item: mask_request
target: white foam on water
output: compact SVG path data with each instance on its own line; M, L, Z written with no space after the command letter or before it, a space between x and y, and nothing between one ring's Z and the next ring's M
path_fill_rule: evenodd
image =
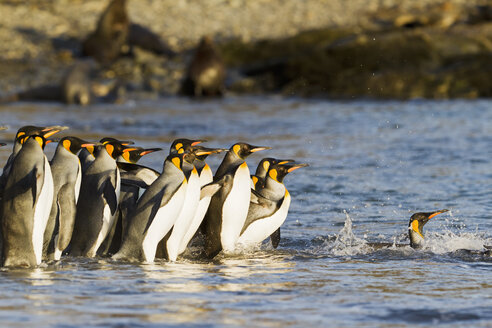
M348 213L344 211L345 215L345 219L344 226L337 235L336 240L332 243L327 241L323 247L328 250L331 254L338 256L348 256L362 254L366 254L371 252L371 248L367 246L366 240L359 238L354 234L352 220Z

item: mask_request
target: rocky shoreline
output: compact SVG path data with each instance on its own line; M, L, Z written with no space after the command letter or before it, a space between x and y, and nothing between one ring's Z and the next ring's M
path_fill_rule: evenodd
M492 10L489 2L479 0L469 1L422 1L417 6L413 0L400 1L397 7L393 1L329 0L248 0L172 1L128 0L128 12L132 22L145 25L163 39L179 55L170 59L136 48L131 57L122 58L100 72L95 78L104 81L115 79L131 97L153 97L177 93L194 46L203 35L212 35L228 67L227 89L237 93L280 93L288 95L345 98L365 97L390 99L427 98L469 98L492 97ZM93 29L100 14L106 5L106 1L56 0L52 1L36 0L27 2L11 0L0 3L0 95L61 80L64 73L81 56L80 43Z

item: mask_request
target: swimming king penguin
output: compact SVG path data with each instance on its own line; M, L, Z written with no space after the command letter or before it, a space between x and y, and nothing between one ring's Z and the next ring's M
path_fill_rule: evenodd
M48 259L59 260L63 252L69 244L71 239L74 226L76 210L76 205L79 195L82 177L81 165L77 153L84 147L91 146L95 146L79 138L71 136L67 136L60 140L50 164L52 172L54 184L54 193L53 202L49 218L44 235L44 240L43 255Z
M278 230L285 220L287 216L291 201L290 195L283 182L283 180L287 174L299 168L308 166L305 164L285 163L287 164L276 164L271 167L265 180L265 186L261 189L253 193L246 220L237 243L244 247L248 247L256 245L260 243L273 233Z
M424 244L423 226L431 219L436 216L443 213L448 212L449 211L446 209L430 212L421 212L413 214L410 219L408 229L409 230L410 246L413 248L421 248Z
M188 153L178 153L168 155L164 163L162 173L143 194L139 199L135 208L130 215L129 224L124 234L121 248L112 258L117 260L153 262L158 244L170 230L173 226L180 213L184 203L186 191L188 185L186 176L183 170L183 165L188 167L191 162L187 160Z
M226 252L232 252L234 249L247 216L251 195L251 187L250 172L245 160L252 153L271 148L254 146L244 143L236 143L229 150L218 168L214 177L214 182L224 181L225 176L230 176L227 183L223 183L220 189L213 195L207 212L203 221L203 226L205 237L205 255L209 258L215 257L222 249Z
M40 264L42 260L43 236L51 207L53 195L53 181L49 162L42 151L47 142L43 135L34 135L28 136L22 135L16 139L22 146L13 160L5 185L2 210L3 258L3 265L16 267L21 266L33 267Z
M71 242L70 255L75 256L79 256L94 257L99 247L106 237L114 221L120 195L120 174L116 164L116 158L122 154L125 150L124 146L119 142L114 141L104 144L100 144L95 147L84 147L93 151L95 159L83 174L79 197L77 204L75 224Z

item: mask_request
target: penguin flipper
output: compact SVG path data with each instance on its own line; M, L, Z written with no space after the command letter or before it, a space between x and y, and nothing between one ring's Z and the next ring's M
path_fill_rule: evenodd
M114 215L116 211L117 207L117 196L115 192L115 185L113 185L112 181L108 177L103 184L102 189L103 197L105 202L109 207L112 215Z
M31 174L31 181L33 181L31 189L33 202L33 208L35 208L35 206L38 200L38 196L40 195L43 185L43 176L44 175L40 174L38 167L34 167Z
M266 198L256 191L257 190L251 189L251 194L250 203L252 203L263 207L267 207L271 205L272 201Z
M200 196L200 200L206 197L211 197L222 188L222 185L218 183L213 182L206 185L201 188Z
M256 221L270 216L274 214L278 207L276 202L267 199L256 192L254 194L252 191L252 198L256 197L258 203L251 201L250 204L247 217L241 232L241 234L246 230L249 225Z
M272 233L270 237L272 244L272 245L275 250L278 246L280 242L281 238L281 233L280 228L281 230L280 226L276 231Z

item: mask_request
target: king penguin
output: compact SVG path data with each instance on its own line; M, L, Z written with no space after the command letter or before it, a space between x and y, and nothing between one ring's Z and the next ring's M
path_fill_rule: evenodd
M202 186L199 173L194 165L197 156L207 156L215 152L215 150L202 147L193 147L191 151L193 162L192 166L186 169L191 171L188 177L188 185L185 197L184 205L174 225L170 235L166 242L166 252L168 260L172 261L176 261L178 255L182 253L180 249L185 237L192 225L196 225L196 222L193 222L200 202L200 192Z
M122 154L125 150L124 146L119 142L109 142L103 145L99 144L93 149L95 159L83 174L79 197L77 204L75 224L71 244L70 254L73 256L79 256L94 257L98 249L106 237L113 224L117 208L120 195L120 174L116 164L116 158ZM90 150L91 146L86 148Z
M23 126L17 131L12 152L9 157L3 169L2 174L0 177L0 255L2 252L2 235L1 231L2 223L1 225L2 220L1 211L2 213L1 204L1 200L3 196L3 192L11 166L15 157L23 146L21 142L25 140L24 137L34 135L38 135L47 138L51 136L60 131L67 129L67 127L61 126L50 126L46 127L30 126Z
M154 170L135 164L144 156L163 149L161 148L151 148L145 149L141 147L128 147L117 159L117 165L120 172L121 182L120 197L116 217L112 226L106 238L98 250L98 255L102 256L106 256L114 254L120 249L123 233L128 223L128 214L134 207L138 199L146 188L157 178L159 174L155 174Z
M50 163L54 182L54 196L50 214L44 236L44 241L43 254L46 259L60 260L62 253L68 246L71 239L75 221L76 207L79 195L82 178L82 174L81 165L77 153L84 147L91 147L95 146L77 137L70 136L60 139L54 155Z
M179 247L179 254L183 253L186 249L188 245L200 226L208 209L211 200L211 196L205 195L200 198L194 217L189 227L183 237ZM196 155L195 158L194 165L197 170L200 180L200 186L203 187L208 184L213 182L213 175L212 171L210 167L205 161L209 154L205 153L202 155ZM213 154L228 151L227 149L215 148L208 148L196 146L196 148L209 151Z
M53 181L49 163L43 152L46 141L43 135L22 135L16 139L22 146L13 160L11 166L10 171L6 180L5 191L2 201L3 265L15 267L32 267L40 264L42 260L43 236L51 207L53 196Z
M250 172L245 160L252 153L271 148L254 146L246 143L236 143L229 150L218 168L214 177L214 182L222 181L225 176L230 175L230 177L212 197L211 201L203 222L203 226L205 237L205 255L209 258L214 258L222 249L226 252L231 252L235 249L236 243L247 216L251 194L251 187Z
M257 188L263 188L265 183L266 176L270 167L276 163L282 164L294 162L295 161L290 159L284 160L280 160L272 158L263 158L259 163L256 170L255 175L251 175L252 184L251 189L255 190ZM280 241L281 235L280 226L270 237L272 242L272 247L277 248Z
M192 167L191 163L188 159L189 153L178 153L168 155L163 165L163 172L143 194L139 199L135 208L130 215L129 224L124 234L121 248L112 258L117 260L153 262L158 244L170 230L173 226L180 213L184 203L187 186L187 177L191 172L184 172L183 167Z
M305 164L286 163L284 164L275 164L269 168L264 187L253 193L246 220L237 243L242 247L250 247L260 243L280 228L287 216L291 201L290 195L283 182L283 180L287 174L299 168L308 166Z
M424 244L423 226L431 219L436 216L443 213L448 212L447 208L442 210L431 212L421 212L415 213L411 216L408 227L410 243L411 248L421 248Z

